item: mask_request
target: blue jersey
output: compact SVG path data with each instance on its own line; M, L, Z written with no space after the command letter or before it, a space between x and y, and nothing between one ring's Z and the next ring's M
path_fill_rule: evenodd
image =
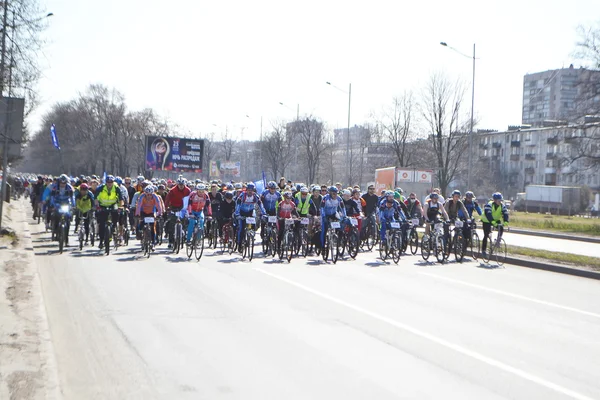
M334 200L329 193L323 197L321 204L322 215L330 217L334 215L339 212L342 217L346 216L344 204L342 198L338 195Z
M400 220L405 221L406 219L399 202L395 200L389 202L385 199L379 203L379 215L381 220L395 220L395 215L399 216Z
M462 219L471 219L473 216L473 210L476 210L479 215L481 215L483 211L482 210L476 201L469 201L465 199L464 198L463 203L469 215L468 216L464 216L464 214L460 208L458 212L458 217Z
M278 191L271 193L268 189L263 192L261 199L264 207L268 214L275 215L276 211L276 205L281 201L282 197L281 193Z
M60 184L56 184L53 188L50 194L50 204L53 208L65 204L69 204L71 207L75 207L75 203L74 190L70 184L66 184L64 188L60 188Z
M252 215L256 205L260 207L262 214L266 214L265 210L259 196L255 193L249 196L246 192L242 192L238 197L236 201L236 210L234 214L248 217Z

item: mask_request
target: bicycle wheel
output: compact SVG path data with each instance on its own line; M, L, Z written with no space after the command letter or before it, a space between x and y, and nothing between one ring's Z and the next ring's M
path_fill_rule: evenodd
M196 260L199 261L203 254L204 246L204 235L203 230L199 230L196 234L194 246L193 247L195 255ZM217 239L212 239L215 240Z
M384 241L380 241L379 248L380 258L382 261L386 261L388 254L389 249L387 244L389 240L387 239L389 239L387 235L388 232L386 232L386 239L384 243Z
M331 235L330 237L331 241L331 248L330 246L331 257L334 264L336 263L339 257L339 241L340 239L338 233L334 231Z
M191 259L193 253L196 245L197 236L196 238L196 233L195 231L191 241L191 242L188 243L187 240L185 244L186 250L186 254L189 260L190 259Z
M63 253L64 245L64 239L65 241L64 234L64 226L62 222L59 225L57 234L58 234L59 249L59 253L61 254Z
M470 244L470 249L472 258L476 261L477 261L480 251L480 241L479 237L477 233L473 231L472 234Z
M83 226L81 226L80 225L78 234L79 244L79 249L80 251L83 249L83 245L85 237L84 237L85 235Z
M255 239L253 234L249 233L247 233L246 245L247 251L247 256L249 261L252 261L254 253L254 243Z
M228 238L227 243L228 251L229 255L232 255L235 250L235 242L234 238L233 229L230 227L228 230Z
M429 259L431 252L431 242L430 244L431 239L429 235L425 234L422 239L420 247L421 249L421 254L422 258L426 261Z
M142 248L145 256L148 258L150 257L151 249L150 244L151 240L151 236L149 231L148 229L144 229L142 244Z
M377 241L377 236L378 234L373 224L369 224L367 227L367 231L365 232L366 238L366 246L368 250L368 251L372 251Z
M261 234L261 242L263 254L266 258L270 253L270 247L269 249L270 241L270 231L267 231L265 226L265 230L266 232L265 234Z
M322 258L326 263L327 261L329 256L330 244L329 234L327 234L325 238L323 246L321 250L321 254Z
M286 251L285 258L287 259L288 263L292 261L291 260L295 252L295 238L293 233L289 231L286 235L287 238L286 243Z
M95 218L93 218L90 223L90 233L89 231L90 238L90 242L91 246L94 246L96 231L96 223Z
M482 252L481 254L482 262L483 260L486 264L489 263L490 259L492 255L493 249L493 243L491 240L491 235L490 233L490 237L488 240L488 248L486 253Z
M445 247L446 249L445 240L440 236L435 236L434 245L434 253L438 262L442 263L445 259Z
M104 244L105 254L108 255L110 254L110 242L112 230L112 226L111 224L107 224L105 228L105 233Z
M358 255L358 251L360 240L360 236L357 230L352 230L348 239L348 252L349 256L353 259L356 259L357 253Z
M124 246L128 246L129 242L130 234L129 235L129 230L126 228L124 228L123 233Z
M410 232L408 240L409 242L410 251L412 255L415 255L418 250L419 246L419 239L417 231L413 228Z
M454 238L454 253L456 262L462 262L464 257L465 249L465 241L462 235L461 234L457 234Z
M499 238L496 242L494 246L494 255L495 255L498 266L503 266L506 260L507 254L507 247L505 242L503 238Z
M398 263L400 259L403 245L402 246L402 241L401 234L397 232L393 234L391 245L392 259L396 265Z
M181 242L183 238L182 235L182 227L180 223L176 223L174 227L174 233L173 252L177 254L178 254L183 244Z

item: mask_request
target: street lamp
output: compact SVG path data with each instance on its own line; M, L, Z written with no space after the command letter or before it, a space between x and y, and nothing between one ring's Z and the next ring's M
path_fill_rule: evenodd
M475 78L476 56L476 46L477 45L473 44L473 53L472 57L468 55L463 53L456 49L450 46L445 42L440 42L440 45L447 47L452 50L461 55L468 58L472 58L473 62L472 75L472 93L471 116L469 138L468 164L467 177L467 190L470 190L471 178L472 160L473 144L473 136L474 114L474 98Z
M344 93L348 94L348 116L346 148L346 165L348 169L348 174L347 179L348 185L352 185L351 179L352 165L350 161L350 128L351 106L351 83L349 83L349 87L348 92L345 91L332 84L331 82L327 81L326 84L331 86Z
M289 109L291 111L293 111L293 109L282 102L279 102L280 105L285 107ZM297 116L296 120L299 120L299 104L297 104L296 112Z

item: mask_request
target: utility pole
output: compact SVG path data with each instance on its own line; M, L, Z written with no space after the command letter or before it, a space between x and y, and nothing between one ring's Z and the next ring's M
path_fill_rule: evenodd
M6 190L8 175L7 171L8 167L8 147L9 143L8 126L8 114L3 136L2 174L2 182L0 188L0 230L2 225L3 211L3 205L6 194ZM2 30L0 62L0 101L5 102L4 91L5 81L4 83L6 60L6 39L8 24L7 25L8 11L8 1L4 0L4 6L2 22ZM7 115L10 110L7 103L6 108Z

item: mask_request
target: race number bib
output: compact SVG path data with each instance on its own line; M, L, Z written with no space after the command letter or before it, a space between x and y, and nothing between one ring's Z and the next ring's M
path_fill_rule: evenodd
M246 223L249 224L254 224L256 223L256 219L253 217L247 217L246 219Z
M331 227L335 229L339 229L341 226L339 221L333 221L335 222L331 222Z
M276 223L277 221L277 217L275 216L268 216L268 222L271 223Z
M309 219L307 218L302 218L301 220L301 224L304 225L308 225L309 223Z
M154 223L155 220L154 217L145 217L144 220L145 223Z
M400 223L398 222L391 222L391 224L390 224L392 228L399 229L400 227Z

